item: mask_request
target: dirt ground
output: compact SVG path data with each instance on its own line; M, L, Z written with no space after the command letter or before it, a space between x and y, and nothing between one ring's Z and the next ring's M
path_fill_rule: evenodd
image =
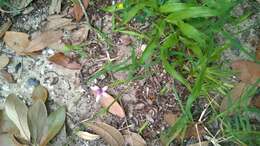
M143 137L149 146L155 146L160 145L159 137L161 132L169 126L164 120L164 115L168 113L181 114L180 108L172 91L165 91L162 95L162 89L166 87L171 87L174 83L177 88L179 95L184 102L188 92L185 88L177 82L171 79L159 65L153 67L153 73L147 78L130 82L126 84L121 84L115 85L114 81L127 78L127 72L120 72L112 74L104 74L87 85L86 82L90 76L100 69L110 58L116 58L116 63L130 56L131 47L123 45L119 40L123 35L116 33L112 33L111 26L112 16L99 9L112 3L109 0L104 3L100 1L96 1L87 8L90 22L95 26L102 29L112 40L114 46L110 46L104 41L99 39L96 33L90 31L83 50L88 56L82 59L84 65L81 70L71 70L54 64L49 62L48 58L55 53L56 50L49 48L43 50L42 53L36 56L22 56L16 55L14 51L6 46L2 40L0 42L0 52L11 58L11 62L7 67L7 71L12 74L16 82L11 84L0 76L0 101L3 103L6 97L11 93L15 93L28 105L32 105L31 96L34 87L39 84L43 85L48 89L49 95L47 103L48 111L52 111L61 105L65 105L67 109L67 114L65 126L58 136L52 141L51 145L56 146L62 146L66 145L71 146L99 146L106 145L102 139L91 141L86 141L79 138L73 134L73 130L78 129L85 129L78 123L83 120L90 119L102 108L96 102L95 98L91 92L90 88L93 84L101 87L108 86L108 92L115 97L120 97L122 106L126 114L126 118L121 119L110 114L102 115L104 116L96 118L121 130L128 128L135 133L143 126L147 124L142 132ZM26 14L20 14L11 18L13 24L9 30L23 32L30 34L41 29L48 16L49 2L44 0L34 1L28 7L33 10ZM242 29L253 24L258 24L258 27L253 27L244 31L241 35L237 36L238 42L244 44L254 52L260 35L259 27L260 13L254 13L249 20L240 24ZM243 53L239 52L237 48L234 48L229 51L225 52L223 58L229 61L244 57ZM193 112L200 114L204 108L205 102L199 101L193 108ZM234 13L238 14L249 9L254 10L249 1L247 5L240 6ZM0 15L0 25L2 25L10 15L4 13ZM139 48L145 43L139 41L132 37L134 47ZM186 144L190 144L196 141L196 138L191 138L186 140ZM62 11L64 11L70 6L66 3L62 3ZM220 128L218 126L210 125L214 129ZM227 25L227 29L237 31ZM145 73L140 71L139 75L145 75ZM178 145L176 141L171 145Z

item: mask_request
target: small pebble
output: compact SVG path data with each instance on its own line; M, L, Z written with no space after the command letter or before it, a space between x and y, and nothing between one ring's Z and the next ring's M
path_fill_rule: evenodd
M29 78L27 81L27 85L32 86L38 86L40 83L40 81L35 78Z

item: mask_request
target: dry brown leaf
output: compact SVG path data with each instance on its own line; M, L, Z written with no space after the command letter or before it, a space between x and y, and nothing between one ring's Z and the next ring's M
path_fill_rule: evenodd
M257 107L255 108L260 108L260 95L258 95L252 99L250 103L250 105Z
M242 82L250 84L254 84L257 80L258 79L260 78L260 64L259 64L249 61L237 60L239 61L234 61L231 66L234 70L239 72L240 74L240 76L239 77Z
M88 33L90 29L85 26L82 26L82 27L77 30L76 30L73 32L72 33L71 40L72 38L71 42L72 44L77 45L81 44L81 43L87 39L88 35Z
M256 49L256 60L259 61L260 61L260 41L259 39L258 45Z
M79 131L75 134L78 136L83 139L92 141L97 139L101 137L100 136L95 134L92 134L88 132L83 131Z
M40 85L37 85L39 86L35 87L32 94L32 98L35 103L37 100L42 100L44 102L47 100L48 96L48 91L44 86Z
M79 22L83 16L84 14L82 10L81 5L79 3L75 3L73 7L73 12L74 16L73 16L77 22ZM84 8L87 8L88 6L89 0L82 0Z
M208 146L209 142L207 141L202 141L201 143L197 143L188 145L189 146Z
M85 123L86 126L90 128L94 132L102 137L106 142L112 146L123 146L124 144L124 138L120 132L115 128L105 123L100 122L96 122L94 123Z
M131 44L132 43L132 39L128 36L126 35L122 35L119 39L121 44L125 46L127 46Z
M7 45L9 47L15 51L18 55L22 55L25 48L26 49L29 45L30 41L29 39L29 35L25 33L20 32L8 31L5 33L4 40L4 41Z
M8 18L7 22L4 23L0 28L0 39L10 27L12 24L11 20L9 19Z
M60 53L62 52L58 53L57 53L50 57L49 60L50 61L54 63L62 66L66 68L74 70L78 70L81 69L81 65L78 63L74 61L70 58L64 55L64 53Z
M9 61L10 61L8 57L6 55L2 54L1 56L0 54L0 69L4 68L7 64L8 66Z
M111 107L107 110L111 113L121 118L124 118L125 117L125 113L123 109L117 101L115 101L115 99L110 95L106 93L105 93L104 97L100 99L100 102L101 106L106 107L104 108L108 108L109 106Z
M49 16L47 19L47 23L45 25L44 29L45 31L54 30L61 28L65 28L63 27L72 25L72 19L64 18L63 15L51 15L53 16Z
M44 32L32 39L31 43L29 45L24 51L24 53L30 53L40 51L49 46L54 44L61 43L62 43L61 41L62 35L63 37L63 32L61 31L48 31Z
M247 84L245 83L239 82L241 83L236 84L234 88L231 91L230 95L230 99L227 97L223 98L220 108L220 112L221 110L222 112L226 110L227 109L229 104L232 105L230 104L234 103L239 100L239 99L243 92L246 87Z
M176 121L178 117L178 115L170 113L166 113L165 115L164 113L164 120L168 125L172 125L175 124Z
M16 81L14 79L13 75L5 70L1 69L3 70L0 70L0 75L9 83L16 83Z
M145 146L147 145L146 142L139 134L132 132L128 131L130 132L126 132L124 135L125 141L125 145L134 146Z
M190 124L187 128L185 135L186 140L187 139L192 137L196 137L197 139L198 135L195 124ZM206 132L203 127L202 125L198 125L198 131L201 138L204 134L206 134Z

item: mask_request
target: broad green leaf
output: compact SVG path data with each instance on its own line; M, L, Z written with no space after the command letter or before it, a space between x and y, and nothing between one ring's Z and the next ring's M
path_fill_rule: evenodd
M159 11L162 13L169 13L178 11L186 9L191 7L192 5L184 3L179 3L167 2L159 8Z
M204 46L205 44L205 38L206 38L205 34L204 34L191 25L187 23L185 23L182 21L178 21L176 24L180 29L183 34L187 37L194 40L200 44L200 45Z
M47 120L47 111L45 105L42 100L37 100L29 109L28 114L29 126L31 134L33 144L39 144L42 136L43 136L43 132L46 124L45 124Z
M13 94L10 94L6 99L5 106L5 110L7 115L12 122L16 125L20 132L22 138L27 139L25 140L30 141L30 132L28 124L27 117L28 109L26 105Z
M129 22L132 18L136 16L139 11L145 7L145 5L143 4L138 4L134 6L133 6L130 10L125 13L124 16L123 24L125 24Z
M50 114L47 119L47 126L46 124L45 128L44 132L45 132L41 140L41 142L40 146L46 146L49 141L56 136L57 133L59 132L63 125L65 121L66 111L65 112L65 107L60 107L60 108Z
M172 12L168 17L167 15L166 21L171 22L172 22L185 19L192 18L205 17L218 16L219 13L216 11L207 7L189 7L191 8L183 9L176 11Z
M173 34L169 36L168 37L162 45L160 49L160 55L164 69L174 78L181 82L183 84L190 90L191 90L191 88L189 84L181 74L177 72L174 68L168 61L168 49L172 47L176 44L176 38L174 34Z

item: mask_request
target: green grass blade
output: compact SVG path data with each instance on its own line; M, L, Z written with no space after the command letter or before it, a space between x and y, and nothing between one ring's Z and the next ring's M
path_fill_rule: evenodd
M190 84L188 82L181 74L177 72L174 68L168 61L168 49L174 46L175 45L177 40L175 35L173 34L169 36L168 37L165 41L160 48L160 55L164 69L170 74L172 78L176 79L186 86L190 91L191 89Z
M143 4L139 4L134 6L130 9L130 10L125 13L123 19L123 24L126 24L127 23L138 14L139 11L145 7L145 5Z
M177 11L174 12L169 15L166 19L166 21L172 22L176 21L190 18L207 17L218 16L219 14L218 12L214 10L207 7L189 7L191 8L184 9Z
M140 63L143 64L150 58L154 51L158 46L159 42L159 40L158 36L154 36L153 38L145 49L140 59Z
M192 5L184 3L179 3L167 2L159 8L159 11L162 13L169 13L178 11L186 9L191 7Z

